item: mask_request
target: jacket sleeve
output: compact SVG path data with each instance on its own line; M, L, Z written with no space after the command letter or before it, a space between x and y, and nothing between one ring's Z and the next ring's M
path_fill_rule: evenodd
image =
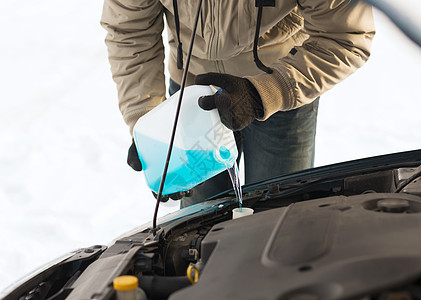
M156 0L105 0L100 24L108 31L105 41L107 46L112 75L117 86L120 110L126 123L129 127L132 135L132 130L138 118L162 102L165 98L164 53L164 48L162 40L163 22L163 8L160 2Z
M264 120L274 113L280 110L284 111L294 109L311 102L320 95L330 89L335 85L343 80L364 64L370 56L370 48L372 39L375 33L373 16L371 7L359 1L343 0L298 0L298 7L304 19L304 30L310 37L300 46L295 48L285 57L271 65L274 73L247 77L255 86L261 97L264 107L264 117L260 120Z

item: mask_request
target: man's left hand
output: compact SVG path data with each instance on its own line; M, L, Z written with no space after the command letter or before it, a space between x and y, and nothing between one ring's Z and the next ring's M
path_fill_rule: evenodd
M217 108L223 124L230 129L234 131L239 131L246 127L257 118L263 117L263 105L258 92L251 82L244 78L237 77L232 75L216 73L207 73L205 74L197 75L195 79L195 84L202 85L213 85L221 88L215 95L199 97L199 106L205 110L209 110Z

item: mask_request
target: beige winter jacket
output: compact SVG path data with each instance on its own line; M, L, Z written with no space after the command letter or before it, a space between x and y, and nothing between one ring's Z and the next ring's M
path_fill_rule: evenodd
M203 3L189 70L190 74L188 84L193 84L194 75L209 72L220 72L248 78L254 85L260 94L264 108L264 120L279 110L290 110L311 102L317 97L334 86L363 65L370 55L370 45L375 31L371 7L363 3L349 0L276 0L276 7L264 7L260 34L258 55L262 62L274 70L273 74L266 74L259 70L254 63L252 49L257 17L257 9L254 0L204 0ZM137 119L165 100L164 53L162 34L165 14L170 31L169 36L170 51L169 68L171 78L180 84L182 71L176 68L176 35L172 0L105 0L101 23L108 32L106 39L113 78L117 85L120 110L131 131ZM185 56L188 48L198 0L178 0L178 8L181 40Z

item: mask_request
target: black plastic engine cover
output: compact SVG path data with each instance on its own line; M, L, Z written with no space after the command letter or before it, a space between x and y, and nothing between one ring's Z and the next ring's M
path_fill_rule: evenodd
M303 202L215 225L202 242L201 258L206 265L197 283L172 295L171 300L194 299L348 299L372 294L404 285L421 277L421 197L402 194L380 194L374 193L349 197L341 196Z

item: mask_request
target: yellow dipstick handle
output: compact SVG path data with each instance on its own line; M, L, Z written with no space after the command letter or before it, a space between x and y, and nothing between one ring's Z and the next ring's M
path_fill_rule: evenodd
M190 265L187 269L187 276L190 282L193 284L197 283L199 278L199 272L196 266L194 265ZM194 279L191 274L193 269L194 271Z
M138 278L134 276L128 275L123 275L125 276L120 276L114 279L113 284L115 290L120 291L126 291L135 290L138 286Z

